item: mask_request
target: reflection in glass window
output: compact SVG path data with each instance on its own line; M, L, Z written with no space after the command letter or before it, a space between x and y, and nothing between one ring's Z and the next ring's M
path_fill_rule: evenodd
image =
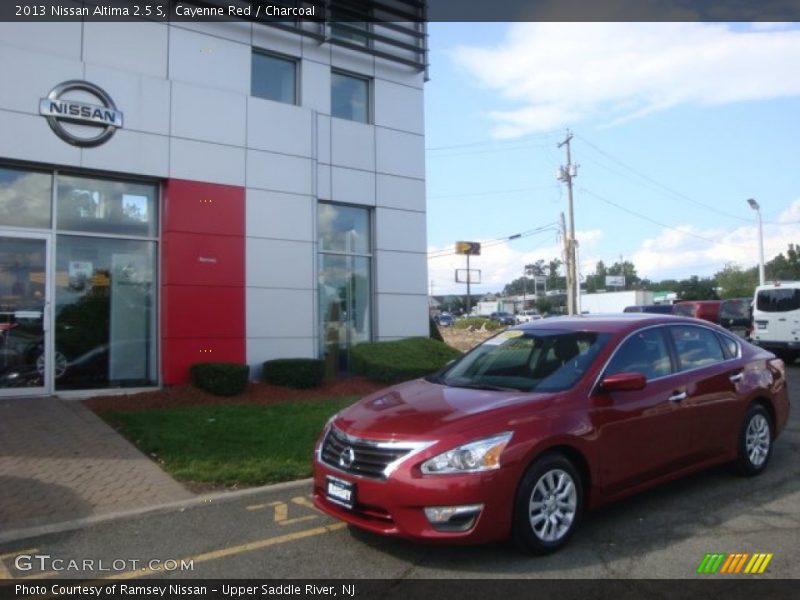
M57 182L57 229L62 230L153 237L157 236L157 220L155 211L157 190L155 185L129 182L95 179L73 176L59 176Z
M684 371L699 368L723 361L725 359L722 348L718 339L714 332L702 327L686 326L671 326L670 331L678 354L679 370Z
M332 116L365 123L369 122L369 79L333 71L332 76L332 87L331 104Z
M155 309L156 301L156 242L61 235L57 237L55 288L55 347L57 355L66 357L66 369L56 376L56 390L119 387L157 386L156 333Z
M354 44L366 47L369 43L368 35L371 12L369 8L365 3L341 0L331 6L331 37Z
M670 355L665 339L660 328L656 328L635 333L621 345L608 365L605 374L610 375L621 373L640 373L650 380L669 375L672 370Z
M251 68L251 95L270 100L291 104L297 104L297 61L258 51L254 51L252 55Z
M370 251L369 213L367 209L332 204L320 203L318 207L318 226L320 250L327 251L366 254Z
M370 213L367 209L320 203L318 207L319 259L319 274L318 281L321 351L326 363L327 374L332 375L349 369L349 350L356 343L370 341L372 333L371 273L370 240Z
M13 168L0 167L0 225L37 228L50 228L51 223L52 174Z

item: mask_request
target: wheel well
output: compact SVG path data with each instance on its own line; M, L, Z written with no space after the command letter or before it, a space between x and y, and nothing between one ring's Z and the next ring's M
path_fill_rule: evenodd
M776 421L776 417L772 403L767 399L763 397L756 397L750 404L751 406L756 405L762 406L767 412L769 416L771 423L771 427L774 438L774 430Z

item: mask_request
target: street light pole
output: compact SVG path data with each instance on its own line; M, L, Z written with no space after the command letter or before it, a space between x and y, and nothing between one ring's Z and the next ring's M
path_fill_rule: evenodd
M762 218L760 210L760 206L756 200L750 197L747 201L750 207L755 211L756 211L758 224L759 244L759 285L765 285L765 266L763 244L763 229Z

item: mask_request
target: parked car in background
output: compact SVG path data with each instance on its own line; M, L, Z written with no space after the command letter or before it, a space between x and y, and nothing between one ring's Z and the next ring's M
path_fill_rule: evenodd
M671 315L634 315L565 317L539 320L502 331L434 375L389 387L370 395L330 418L315 447L313 492L314 504L327 514L374 533L431 542L484 543L512 537L519 546L536 553L555 552L570 539L585 510L714 465L733 461L744 475L757 475L767 467L776 437L786 425L789 408L784 363L769 352L741 340L717 325Z
M672 314L672 304L653 304L651 305L635 305L626 307L623 312L628 313L634 312L635 313L641 313Z
M742 338L749 339L752 332L752 305L753 299L749 297L743 298L735 298L723 300L720 305L719 314L719 324Z
M773 352L784 359L788 363L794 362L800 354L800 282L796 281L775 282L775 283L757 287L755 291L753 310L753 317L754 327L752 335L752 342Z
M490 319L499 323L503 325L516 325L516 320L514 316L507 312L501 312L494 312L490 314Z
M520 312L515 316L517 324L524 323L543 318L536 310L528 309Z
M706 320L715 323L719 323L719 310L721 301L717 300L706 300L702 301L680 301L672 305L672 314L680 316L689 317Z
M454 317L447 313L442 313L442 314L435 316L434 320L439 326L444 327L449 327L453 325L455 321Z

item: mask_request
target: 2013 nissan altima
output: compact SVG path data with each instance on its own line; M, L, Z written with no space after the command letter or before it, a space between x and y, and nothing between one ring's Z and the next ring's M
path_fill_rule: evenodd
M714 325L689 318L643 314L612 317L570 317L542 320L507 330L488 340L434 376L397 385L372 394L334 416L324 428L314 454L314 499L316 506L333 516L371 532L420 540L471 543L488 542L512 537L521 547L540 554L557 550L569 540L584 510L713 465L731 462L745 475L755 475L767 468L774 440L787 423L789 407L783 361Z

